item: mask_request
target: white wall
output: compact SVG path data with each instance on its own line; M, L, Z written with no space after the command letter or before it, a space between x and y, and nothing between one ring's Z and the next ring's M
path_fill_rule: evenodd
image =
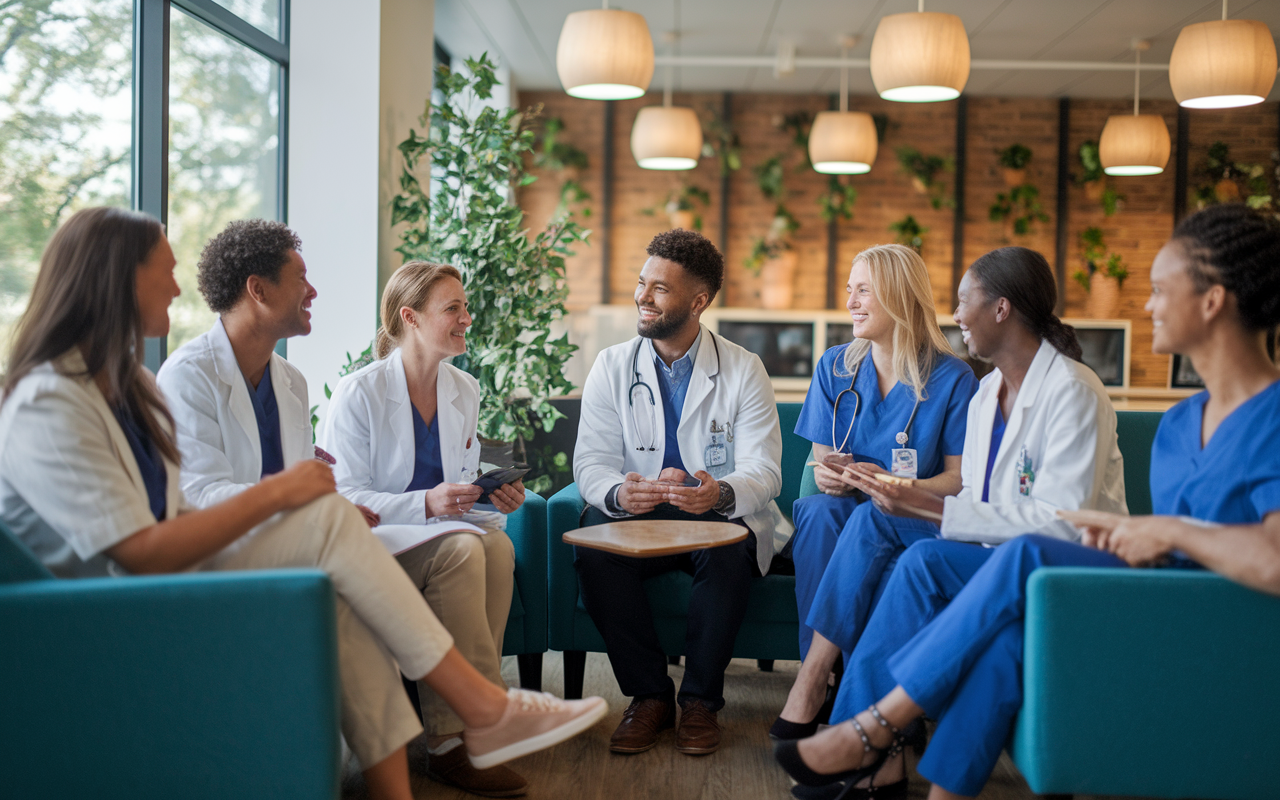
M409 121L421 114L430 91L434 0L307 0L293 3L291 11L290 55L288 224L300 235L310 279L320 293L312 309L312 334L288 341L288 355L307 377L312 403L325 407L323 384L334 386L346 352L357 354L369 344L376 330L380 267L388 275L394 246L388 228L390 214L382 210L393 194L400 168L394 144L407 135Z

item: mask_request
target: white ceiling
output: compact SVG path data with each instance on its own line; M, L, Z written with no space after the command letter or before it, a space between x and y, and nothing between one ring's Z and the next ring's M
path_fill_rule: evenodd
M1153 42L1142 61L1166 64L1179 30L1187 24L1221 18L1221 0L926 0L926 10L958 14L969 33L973 59L1132 62L1131 39L1144 38ZM609 6L643 13L660 54L665 50L662 33L678 29L681 33L675 52L685 55L773 56L781 39L795 42L797 56L834 57L839 55L838 37L842 34L861 35L861 42L848 54L854 58L868 58L872 36L881 16L917 10L916 0L619 0ZM588 0L436 0L435 36L457 59L486 52L511 69L519 89L561 89L555 70L556 41L567 13L598 6ZM974 70L964 91L976 95L1106 98L1132 97L1132 72ZM672 68L676 91L793 92L836 92L840 84L835 69L798 69L792 75L776 78L770 68L684 67ZM1274 32L1280 30L1280 0L1232 0L1229 17L1261 20ZM1165 72L1143 72L1142 97L1172 98ZM867 69L850 71L850 92L856 95L875 94ZM664 67L657 67L651 90L661 90ZM1280 98L1280 80L1269 98Z

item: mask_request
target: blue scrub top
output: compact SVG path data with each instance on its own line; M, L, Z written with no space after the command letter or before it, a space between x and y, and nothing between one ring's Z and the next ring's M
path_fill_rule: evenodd
M1183 515L1223 524L1252 524L1260 522L1267 514L1280 510L1280 421L1280 380L1235 409L1222 421L1203 450L1200 445L1204 408L1209 394L1204 391L1179 403L1163 415L1153 444L1150 481L1154 514Z
M271 381L271 372L269 363L256 389L246 380L257 424L260 442L262 468L260 478L280 472L285 468L280 433L280 423L277 403Z
M907 447L917 450L918 477L924 479L940 474L944 468L943 455L962 455L967 421L968 405L979 385L968 364L951 355L940 355L926 384L926 398L920 405L910 429ZM874 362L868 353L858 374L855 388L862 398L857 420L844 451L854 454L856 460L874 463L887 470L891 462L891 450L900 447L895 438L905 427L915 403L915 395L909 387L899 381L881 400ZM834 403L839 392L849 388L851 376L845 374L844 353L849 344L841 344L826 351L819 361L794 432L813 443L832 446L832 416ZM854 395L848 392L841 400L836 421L836 446L840 445L853 417Z
M415 464L413 476L406 492L430 489L444 482L438 425L439 415L434 415L429 425L424 422L416 407L411 404L413 417L415 453Z
M991 475L1006 428L1006 421L998 402L996 406L988 457L985 469L983 491L981 501L985 503L989 501L989 495Z
M145 428L125 408L116 408L112 410L121 426L135 458L147 493L150 510L158 521L164 519L166 508L166 493L167 473L161 455Z

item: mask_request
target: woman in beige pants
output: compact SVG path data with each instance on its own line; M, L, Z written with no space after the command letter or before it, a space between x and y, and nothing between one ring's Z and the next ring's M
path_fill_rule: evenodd
M381 524L422 524L434 516L466 514L487 533L451 533L430 540L396 557L449 633L463 656L496 685L505 687L500 671L502 643L514 586L514 547L504 531L505 515L516 510L525 498L520 481L493 491L487 505L477 504L482 491L471 483L479 474L481 448L477 431L481 391L475 378L447 362L466 351L466 331L472 322L460 274L453 266L408 262L394 273L384 289L376 348L377 360L338 382L318 435L318 443L336 457L334 472L340 494L378 514ZM423 720L428 733L429 776L480 794L503 796L524 792L525 779L506 767L477 772L459 749L462 720L438 694L420 686Z
M361 513L337 494L331 469L317 461L303 461L216 506L196 511L183 503L171 416L150 375L138 361L144 337L163 337L168 331L167 308L179 291L173 276L175 260L158 222L142 213L97 207L76 213L55 234L44 254L29 306L17 328L0 406L0 517L60 577L214 569L317 567L329 573L336 591L344 734L361 761L372 797L410 800L405 744L421 730L399 684L398 670L423 681L457 712L463 722L466 753L473 765L487 767L561 741L590 726L608 711L600 698L578 704L515 689L505 692L467 663L400 567L370 533ZM226 547L266 521L233 552Z

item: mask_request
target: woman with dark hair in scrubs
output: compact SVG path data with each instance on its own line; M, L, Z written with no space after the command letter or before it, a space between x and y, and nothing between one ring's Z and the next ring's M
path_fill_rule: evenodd
M1096 511L1061 512L1084 531L1083 543L1025 534L997 548L957 593L952 585L966 568L952 558L902 559L875 617L928 607L931 596L954 593L954 599L882 665L891 688L857 716L806 740L779 745L778 760L801 783L817 786L845 783L828 796L866 796L871 790L858 786L901 749L900 731L923 714L939 721L918 771L933 783L930 800L975 796L982 790L1021 708L1021 661L1026 579L1039 566L1150 567L1207 568L1251 588L1280 596L1280 448L1280 371L1268 356L1265 337L1280 321L1280 222L1240 205L1213 206L1181 222L1151 267L1152 294L1146 306L1154 322L1153 351L1188 355L1208 389L1174 406L1162 419L1153 447L1151 485L1155 516L1133 517Z

